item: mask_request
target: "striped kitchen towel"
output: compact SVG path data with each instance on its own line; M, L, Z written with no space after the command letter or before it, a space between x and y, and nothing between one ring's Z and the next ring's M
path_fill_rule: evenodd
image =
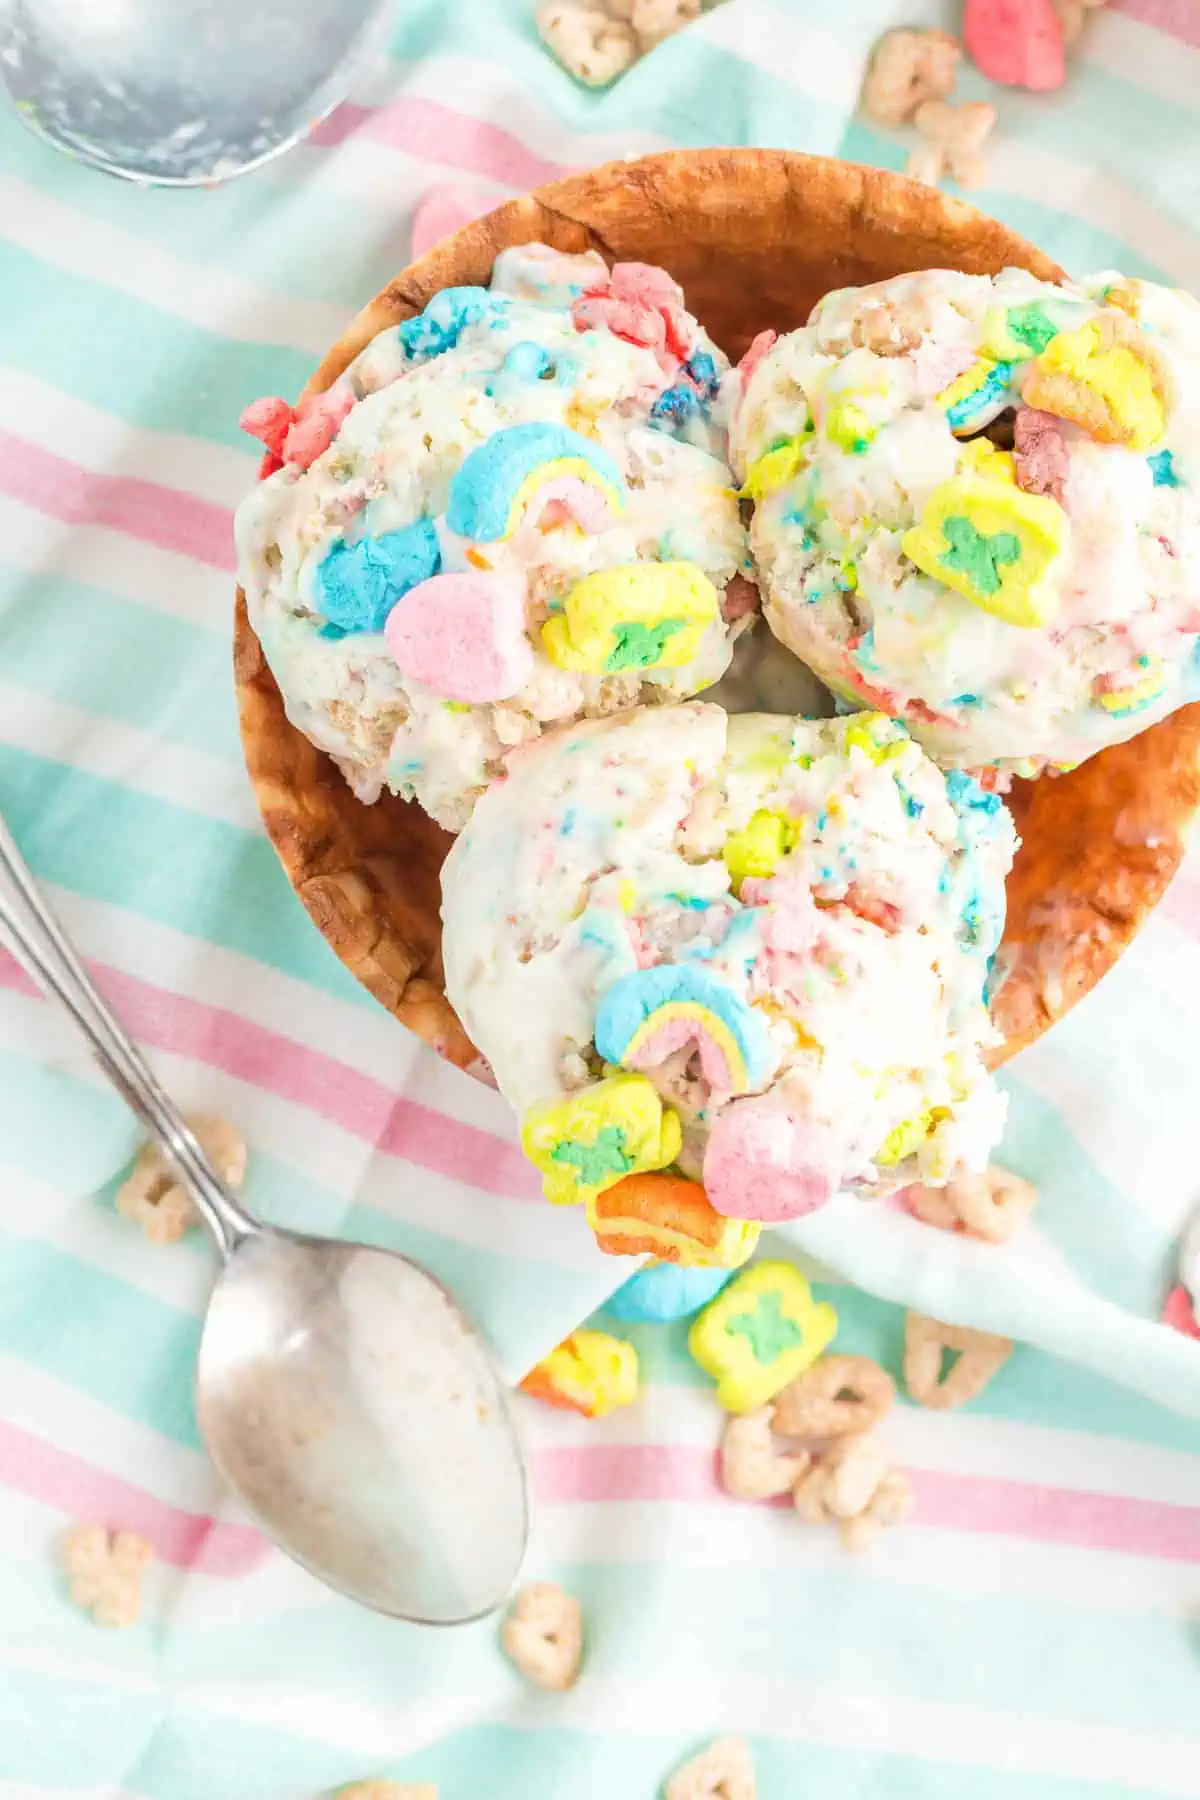
M1193 1141L1200 1091L1193 1041L1200 1002L1200 866L1193 860L1114 975L1005 1077L1013 1106L1004 1157L1040 1185L1043 1205L1018 1254L947 1241L890 1209L832 1208L792 1234L823 1269L844 1324L839 1343L899 1365L900 1300L1015 1332L1028 1341L965 1417L898 1407L889 1437L918 1494L915 1518L859 1561L781 1508L734 1506L713 1485L717 1409L676 1328L633 1329L650 1379L637 1407L595 1426L525 1405L540 1504L529 1574L561 1580L585 1600L589 1646L584 1678L570 1697L530 1695L497 1655L492 1625L435 1637L356 1612L271 1552L226 1498L199 1448L189 1382L212 1259L202 1241L150 1247L111 1205L137 1135L61 1024L9 963L0 967L0 1786L1 1800L309 1800L328 1785L377 1773L439 1782L443 1800L639 1800L706 1737L728 1728L752 1738L763 1799L1116 1800L1119 1795L1200 1795L1195 1633L1200 1602L1200 1355L1157 1323L1177 1228L1200 1197ZM410 1249L450 1282L487 1327L514 1377L607 1296L615 1275L570 1215L543 1207L500 1098L437 1063L358 990L312 930L265 842L241 765L229 674L230 510L255 473L236 418L260 392L294 393L348 316L432 235L507 194L611 156L714 141L804 148L899 168L907 145L852 116L866 47L890 23L951 22L952 8L878 0L729 0L600 94L577 88L539 46L526 0L404 0L387 62L293 155L230 187L201 193L140 191L76 168L0 118L0 806L114 1002L185 1104L236 1119L253 1145L248 1197L270 1217ZM983 204L1078 271L1106 265L1199 288L1200 13L1190 0L1118 0L1090 23L1059 95L1005 95ZM67 1607L53 1566L56 1536L78 1517L145 1531L157 1553L139 1626L109 1637Z

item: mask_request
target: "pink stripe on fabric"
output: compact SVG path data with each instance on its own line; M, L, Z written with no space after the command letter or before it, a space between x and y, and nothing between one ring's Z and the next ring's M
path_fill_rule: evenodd
M88 470L11 433L0 429L0 490L20 502L71 526L99 525L229 573L235 569L231 514L223 508L181 491L131 476L101 474Z
M567 166L544 159L503 128L420 96L404 95L376 109L348 103L339 107L311 133L310 141L319 147L334 148L356 135L430 162L469 171L519 189L533 188L569 173Z
M272 1551L259 1532L249 1525L217 1521L208 1515L192 1513L163 1502L139 1488L11 1424L0 1422L0 1482L78 1521L138 1532L147 1538L161 1562L222 1578L238 1578L252 1573Z
M484 1130L391 1092L384 1084L331 1057L257 1025L228 1010L193 1000L99 963L89 963L97 984L134 1036L155 1047L202 1062L305 1108L387 1153L458 1182L495 1194L523 1199L539 1198L537 1178L516 1146ZM38 991L10 957L0 950L0 985L38 997Z
M422 256L440 240L453 234L483 215L500 202L503 196L484 188L463 183L439 185L429 190L414 209L411 228L411 250L414 258Z
M1200 1508L942 1471L908 1470L916 1495L915 1524L1186 1563L1200 1563ZM72 1518L144 1533L162 1561L217 1577L236 1578L253 1572L271 1551L256 1529L177 1508L18 1427L0 1422L0 1482ZM731 1504L718 1486L714 1453L694 1446L599 1445L542 1449L533 1455L534 1488L541 1504L658 1501Z
M1138 22L1156 29L1194 48L1200 48L1200 7L1195 0L1113 0L1112 10Z
M915 1521L919 1525L1188 1563L1200 1563L1200 1508L990 1477L909 1468L907 1472L916 1496ZM691 1446L596 1446L544 1450L535 1457L535 1488L542 1503L666 1500L689 1502L723 1501L714 1452Z

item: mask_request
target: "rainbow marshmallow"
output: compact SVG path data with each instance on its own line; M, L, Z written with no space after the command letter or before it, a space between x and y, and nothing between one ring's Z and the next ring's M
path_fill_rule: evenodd
M1013 364L1007 361L994 361L987 357L980 357L936 397L936 402L945 412L954 435L969 436L983 428L1015 402L1011 384Z
M564 426L532 422L499 430L466 457L451 482L446 517L448 530L475 542L493 542L511 537L534 502L541 505L555 499L569 505L578 523L590 532L600 529L625 508L623 480L616 463L599 445ZM587 490L587 501L581 501L580 488Z
M1125 686L1096 691L1096 703L1112 717L1124 717L1133 715L1156 703L1165 694L1167 685L1165 669L1160 659L1144 654L1136 658L1133 666L1137 673L1135 679Z
M598 1051L608 1062L637 1070L657 1065L690 1042L697 1046L704 1077L715 1094L743 1094L763 1085L773 1061L768 1029L761 1017L724 981L694 964L663 964L621 977L601 998L593 1036Z

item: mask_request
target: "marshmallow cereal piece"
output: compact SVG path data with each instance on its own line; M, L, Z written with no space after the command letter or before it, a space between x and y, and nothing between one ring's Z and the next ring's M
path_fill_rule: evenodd
M656 1065L688 1045L694 1046L703 1073L713 1092L725 1095L741 1094L760 1086L773 1059L766 1021L727 983L697 964L663 964L622 977L604 994L596 1017L595 1045L604 1060L634 1070Z
M1023 405L1014 417L1013 473L1017 484L1028 493L1045 495L1064 505L1070 470L1070 451L1063 425L1054 415Z
M663 1105L651 1082L639 1074L615 1074L574 1093L564 1100L536 1104L527 1110L521 1122L521 1142L527 1156L541 1170L546 1197L557 1205L590 1200L632 1172L665 1167L675 1160L682 1142L678 1115Z
M281 397L264 397L252 403L242 411L239 421L240 429L260 441L271 456L282 462L284 444L294 416L293 407Z
M790 1493L809 1465L810 1455L805 1451L787 1453L779 1449L773 1435L771 1406L764 1405L749 1412L728 1415L723 1428L720 1451L720 1474L722 1486L731 1497L746 1500L766 1500Z
M1052 578L1067 541L1069 526L1064 510L1055 500L964 474L935 488L917 525L903 534L902 549L915 565L984 610L1019 628L1043 627L1058 615L1060 600Z
M748 1260L756 1246L762 1226L724 1217L714 1208L701 1184L676 1175L648 1173L629 1176L587 1199L587 1217L601 1252L618 1255L649 1254L682 1267L733 1269Z
M1186 1286L1179 1282L1169 1293L1163 1309L1163 1322L1183 1335L1200 1340L1200 1318L1197 1311L1197 1305Z
M722 1111L713 1124L704 1157L703 1171L706 1190L715 1208L728 1216L772 1224L799 1217L828 1203L837 1191L844 1149L835 1131L804 1115L797 1116L766 1099L749 1099ZM915 1152L921 1140L914 1137L910 1149ZM885 1155L877 1152L876 1162L885 1162Z
M755 476L751 537L764 613L774 633L843 700L897 716L943 766L1029 775L1075 765L1200 695L1200 305L1184 293L1110 274L1058 286L1014 268L991 277L929 269L825 296L804 328L776 340L747 379L737 370L726 379L732 462L743 482Z
M579 1601L552 1583L533 1583L519 1592L502 1625L501 1640L504 1651L523 1676L537 1686L563 1692L575 1685L583 1653L583 1618Z
M665 1800L757 1800L758 1790L751 1752L747 1743L739 1737L726 1736L717 1739L679 1768L666 1783Z
M140 1224L147 1238L156 1245L174 1242L199 1223L195 1208L183 1185L155 1142L146 1142L139 1151L131 1174L117 1190L115 1202L117 1213ZM209 1115L191 1115L186 1121L225 1183L236 1191L244 1181L248 1158L246 1142L236 1128L223 1119Z
M151 1546L141 1535L130 1531L109 1531L98 1525L80 1525L69 1531L62 1545L62 1556L71 1603L91 1613L94 1623L113 1630L132 1626L140 1616L143 1573L153 1558Z
M533 675L534 654L525 632L523 592L510 575L472 570L464 573L436 575L409 591L390 612L385 629L388 646L406 680L418 684L445 699L465 704L503 700L517 693Z
M814 1361L835 1335L838 1316L827 1303L814 1301L807 1280L791 1263L766 1261L742 1271L693 1323L687 1344L694 1359L718 1381L717 1399L729 1412L746 1413L767 1402Z
M765 499L778 488L793 480L805 461L805 443L808 435L807 431L763 453L748 467L741 490L741 497L759 501Z
M1022 87L1039 93L1060 87L1065 79L1064 32L1052 0L966 0L963 21L963 36L966 52L982 73L997 83Z
M441 565L441 552L436 532L430 519L424 518L393 532L335 543L319 565L315 578L328 635L382 631L399 599L435 576Z
M687 309L680 286L662 270L524 244L498 256L491 286L450 287L370 341L330 390L293 408L274 398L247 409L246 426L268 445L270 471L238 509L235 532L247 611L292 723L333 760L364 804L386 790L418 802L447 830L460 830L480 793L506 773L510 758L546 732L641 705L688 697L720 680L758 605L717 391L729 364ZM456 652L463 631L479 642L469 660Z
M564 427L530 422L496 432L466 458L450 483L446 527L460 536L484 543L511 537L530 508L542 506L548 488L556 489L566 479L592 487L604 504L601 523L624 508L623 480L614 460L595 443Z
M668 1322L692 1316L717 1295L732 1277L732 1270L718 1267L689 1266L666 1260L650 1262L629 1279L605 1304L605 1312L622 1322L653 1323ZM617 1190L607 1190L610 1196Z
M704 635L720 616L720 600L712 583L698 566L686 562L638 563L601 570L583 578L565 597L562 612L551 617L541 630L545 652L559 668L599 674L684 667L694 660Z
M638 1397L639 1367L636 1349L627 1341L598 1330L581 1329L573 1333L525 1376L520 1385L523 1392L549 1405L578 1412L589 1418L600 1418L617 1407L630 1404Z
M1144 332L1121 312L1110 310L1073 331L1058 332L1025 372L1022 394L1025 403L1080 426L1097 442L1122 445L1143 452L1159 448L1167 425L1168 405L1166 379L1153 345Z
M935 1410L952 1410L978 1396L1012 1354L1014 1343L1007 1338L970 1328L949 1325L909 1311L905 1319L904 1379L909 1396L922 1405ZM943 1358L948 1352L953 1360L943 1372Z

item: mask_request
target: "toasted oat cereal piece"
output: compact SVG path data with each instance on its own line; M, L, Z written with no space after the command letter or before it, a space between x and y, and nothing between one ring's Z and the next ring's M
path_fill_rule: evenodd
M875 1426L889 1411L895 1396L895 1386L890 1375L870 1358L849 1354L836 1354L823 1357L781 1391L772 1402L774 1430L786 1437L803 1441L833 1439L860 1434Z
M904 1200L910 1211L923 1222L947 1230L956 1230L990 1243L1007 1243L1037 1204L1037 1190L1029 1181L993 1163L984 1174L968 1173L959 1176L940 1189L914 1184L904 1192Z
M640 52L637 37L629 24L608 14L599 7L574 4L571 0L551 0L539 9L536 17L537 29L547 47L569 73L589 87L605 86L632 65Z
M743 1738L726 1736L715 1740L704 1750L680 1767L666 1785L665 1800L757 1800L757 1785L750 1748Z
M843 1438L815 1461L793 1490L793 1502L800 1518L809 1523L838 1522L843 1543L851 1551L866 1548L882 1530L904 1516L911 1509L911 1492L906 1476L891 1467L881 1447L867 1436Z
M502 1626L502 1646L512 1662L525 1677L538 1686L560 1691L573 1687L578 1674L583 1648L582 1614L579 1601L552 1583L534 1583L520 1591Z
M633 0L630 17L632 25L638 36L642 50L647 52L700 16L701 0Z
M809 1465L810 1457L807 1451L784 1453L776 1446L772 1432L772 1407L766 1404L748 1413L727 1415L721 1439L720 1466L722 1486L732 1497L745 1500L765 1500L790 1492Z
M175 1242L199 1222L192 1202L156 1143L147 1141L138 1153L132 1172L116 1193L116 1209L122 1216L140 1223L149 1241L159 1244ZM193 1115L187 1122L224 1181L235 1190L241 1187L247 1167L246 1141L234 1126L222 1119L208 1115Z
M909 1396L920 1404L935 1410L951 1410L977 1397L1012 1354L1014 1341L996 1334L946 1324L909 1311L905 1320L904 1379ZM957 1357L943 1376L943 1356L947 1350Z
M878 41L872 52L862 90L863 110L874 123L893 126L908 122L924 102L946 98L953 88L962 47L952 35L939 30L899 30L889 31Z
M401 1782L384 1779L376 1779L353 1783L339 1790L336 1800L438 1800L438 1789L434 1784Z
M853 1554L868 1549L881 1533L908 1515L913 1507L913 1493L907 1477L901 1470L890 1469L877 1488L864 1512L855 1517L840 1521L839 1532L843 1546Z
M91 1612L94 1623L114 1630L133 1625L139 1617L142 1597L142 1575L154 1555L148 1541L132 1531L109 1531L99 1525L78 1525L69 1532L62 1545L62 1558L72 1604Z
M914 122L924 141L910 155L905 171L912 178L934 186L946 173L962 186L977 186L984 182L987 172L982 147L995 125L996 113L994 106L983 101L952 105L943 100L930 100L919 106L914 116Z

